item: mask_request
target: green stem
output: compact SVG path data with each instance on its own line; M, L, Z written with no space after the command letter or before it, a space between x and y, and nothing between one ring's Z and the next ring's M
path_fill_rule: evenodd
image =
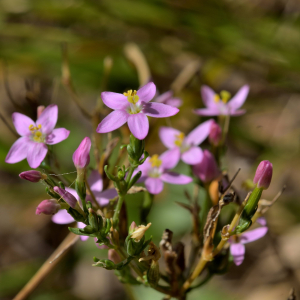
M119 199L116 206L115 212L113 218L113 224L116 226L118 224L119 220L119 216L122 206L123 203L125 199L125 195L119 194Z

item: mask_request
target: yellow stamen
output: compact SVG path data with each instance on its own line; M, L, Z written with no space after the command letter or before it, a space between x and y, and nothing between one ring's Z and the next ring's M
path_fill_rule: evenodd
M162 160L157 157L160 157L156 154L152 156L149 161L150 161L152 167L160 167L162 163Z
M220 96L217 94L215 94L214 99L215 102L219 102L220 100Z
M138 92L136 90L132 91L134 90L128 90L127 92L123 93L125 97L126 95L128 102L135 104L139 101L139 97L136 93Z
M37 128L40 129L42 128L42 125L40 123Z
M29 130L32 131L34 130L34 126L32 125L33 124L29 125Z
M231 94L227 91L224 90L220 92L220 94L221 98L224 103L227 103L231 97Z
M180 133L176 135L175 134L176 140L174 142L175 145L179 147L181 146L185 137L184 133L180 132L182 133Z

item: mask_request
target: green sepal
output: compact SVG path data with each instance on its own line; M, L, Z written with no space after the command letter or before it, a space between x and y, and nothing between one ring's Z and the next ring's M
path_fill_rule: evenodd
M68 211L69 214L73 217L75 221L85 223L87 223L87 221L85 217L80 214L77 210L70 207L69 207L67 211Z
M65 186L63 182L61 181L58 182L59 187L62 187L60 188L65 189Z
M60 200L59 199L63 200L62 199L59 195L52 191L52 189L51 189L47 186L45 189L46 193L53 198Z
M75 234L78 235L83 236L96 237L96 234L94 233L89 233L91 234L83 232L82 233L81 229L77 228L68 227L69 231L70 231Z
M143 236L141 240L138 242L137 242L129 236L126 239L127 252L130 256L134 257L139 256L142 250L144 241L145 240L145 236Z
M115 176L111 174L108 170L108 165L106 165L104 166L104 170L105 172L107 177L111 180L115 182L119 181L119 179Z
M116 269L116 265L111 260L107 259L101 259L103 260L99 260L94 264L93 265L93 266L100 267L104 268L108 270L112 270Z
M140 178L142 174L142 172L140 171L136 173L131 179L128 185L127 189L129 190Z

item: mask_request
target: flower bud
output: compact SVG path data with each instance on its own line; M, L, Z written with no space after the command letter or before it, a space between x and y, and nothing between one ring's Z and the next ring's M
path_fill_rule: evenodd
M209 141L212 145L217 146L219 145L222 140L222 130L218 123L217 124L214 120L211 125L209 136Z
M45 107L46 106L40 105L42 106L38 106L37 109L37 118L39 118L43 111L44 111Z
M56 185L53 189L56 193L60 195L63 200L73 208L75 208L77 203L77 199L70 193L63 189L57 186Z
M217 178L220 174L220 172L218 166L212 153L207 150L204 150L203 155L202 161L200 163L193 166L193 170L194 174L198 177L205 183L211 182L213 180Z
M119 255L116 251L117 250L111 249L109 249L108 252L108 259L112 261L116 264L120 263L121 261L121 259Z
M19 174L19 177L26 180L33 182L40 182L38 181L43 180L47 179L47 175L39 171L33 170L29 170L31 171L26 171Z
M72 159L73 157L74 166L75 164L76 169L85 169L88 165L90 161L90 156L89 154L91 146L91 142L90 138L86 137L82 140L82 141L79 146L74 153Z
M160 278L159 265L158 261L152 260L150 267L148 270L147 274L147 278L149 283L152 284L156 285L158 282Z
M135 240L137 242L139 242L142 238L144 235L146 231L151 225L151 223L148 223L146 226L142 225L138 226L134 231L131 236L131 238Z
M133 221L130 226L129 228L129 232L128 233L130 234L134 232L134 231L137 227L136 223Z
M257 186L259 188L268 189L269 186L272 178L273 169L272 162L271 164L268 160L264 160L263 162L262 160L257 168L253 181Z
M36 209L36 214L39 215L43 213L44 214L49 215L53 215L58 212L58 211L60 208L60 206L57 201L53 199L48 199L50 200L44 200L40 203Z

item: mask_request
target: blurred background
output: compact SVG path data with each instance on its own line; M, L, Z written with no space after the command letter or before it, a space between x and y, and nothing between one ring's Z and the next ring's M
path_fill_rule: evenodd
M261 240L248 244L244 263L238 267L233 265L227 274L213 277L207 285L191 293L189 299L206 299L285 300L291 288L300 288L300 174L299 139L300 109L300 2L296 0L214 0L208 1L186 0L97 0L47 0L0 0L0 132L0 191L0 300L12 299L68 234L67 226L53 224L48 216L35 216L35 209L39 202L47 197L42 184L33 184L21 181L17 174L29 169L27 160L10 166L3 161L16 138L11 120L11 113L17 111L36 118L36 106L56 103L59 107L58 126L71 130L70 138L54 147L59 160L61 173L74 172L71 156L84 136L90 136L92 127L73 100L72 94L61 83L62 54L61 49L62 42L68 44L70 71L79 102L91 114L103 89L121 93L128 88L137 89L141 80L131 53L138 47L148 64L151 77L161 93L172 88L184 103L179 114L172 118L172 125L186 133L200 123L200 117L190 111L203 106L199 91L202 84L207 84L217 91L225 89L234 94L244 84L250 84L250 94L244 106L247 112L244 116L232 118L229 132L228 149L224 165L232 176L238 168L242 169L234 186L244 195L241 185L244 180L251 179L260 160L267 159L273 163L274 175L271 186L264 194L264 198L271 200L285 183L287 188L283 195L266 215L270 232ZM131 299L112 272L91 266L93 256L106 257L106 251L97 249L90 238L87 242L78 242L34 291L29 298L33 300L64 299ZM149 219L153 224L149 231L157 244L165 227L173 230L175 241L188 241L192 223L188 212L176 205L174 201L184 201L184 187L165 185L164 192L157 197ZM151 155L166 150L159 140L157 133L160 125L166 125L164 120L155 121L145 145ZM127 198L129 221L137 220L142 198L139 194ZM131 291L137 299L163 299L162 295L146 287L134 287ZM105 81L104 63L112 64L109 80ZM186 172L184 165L179 165L176 169Z

